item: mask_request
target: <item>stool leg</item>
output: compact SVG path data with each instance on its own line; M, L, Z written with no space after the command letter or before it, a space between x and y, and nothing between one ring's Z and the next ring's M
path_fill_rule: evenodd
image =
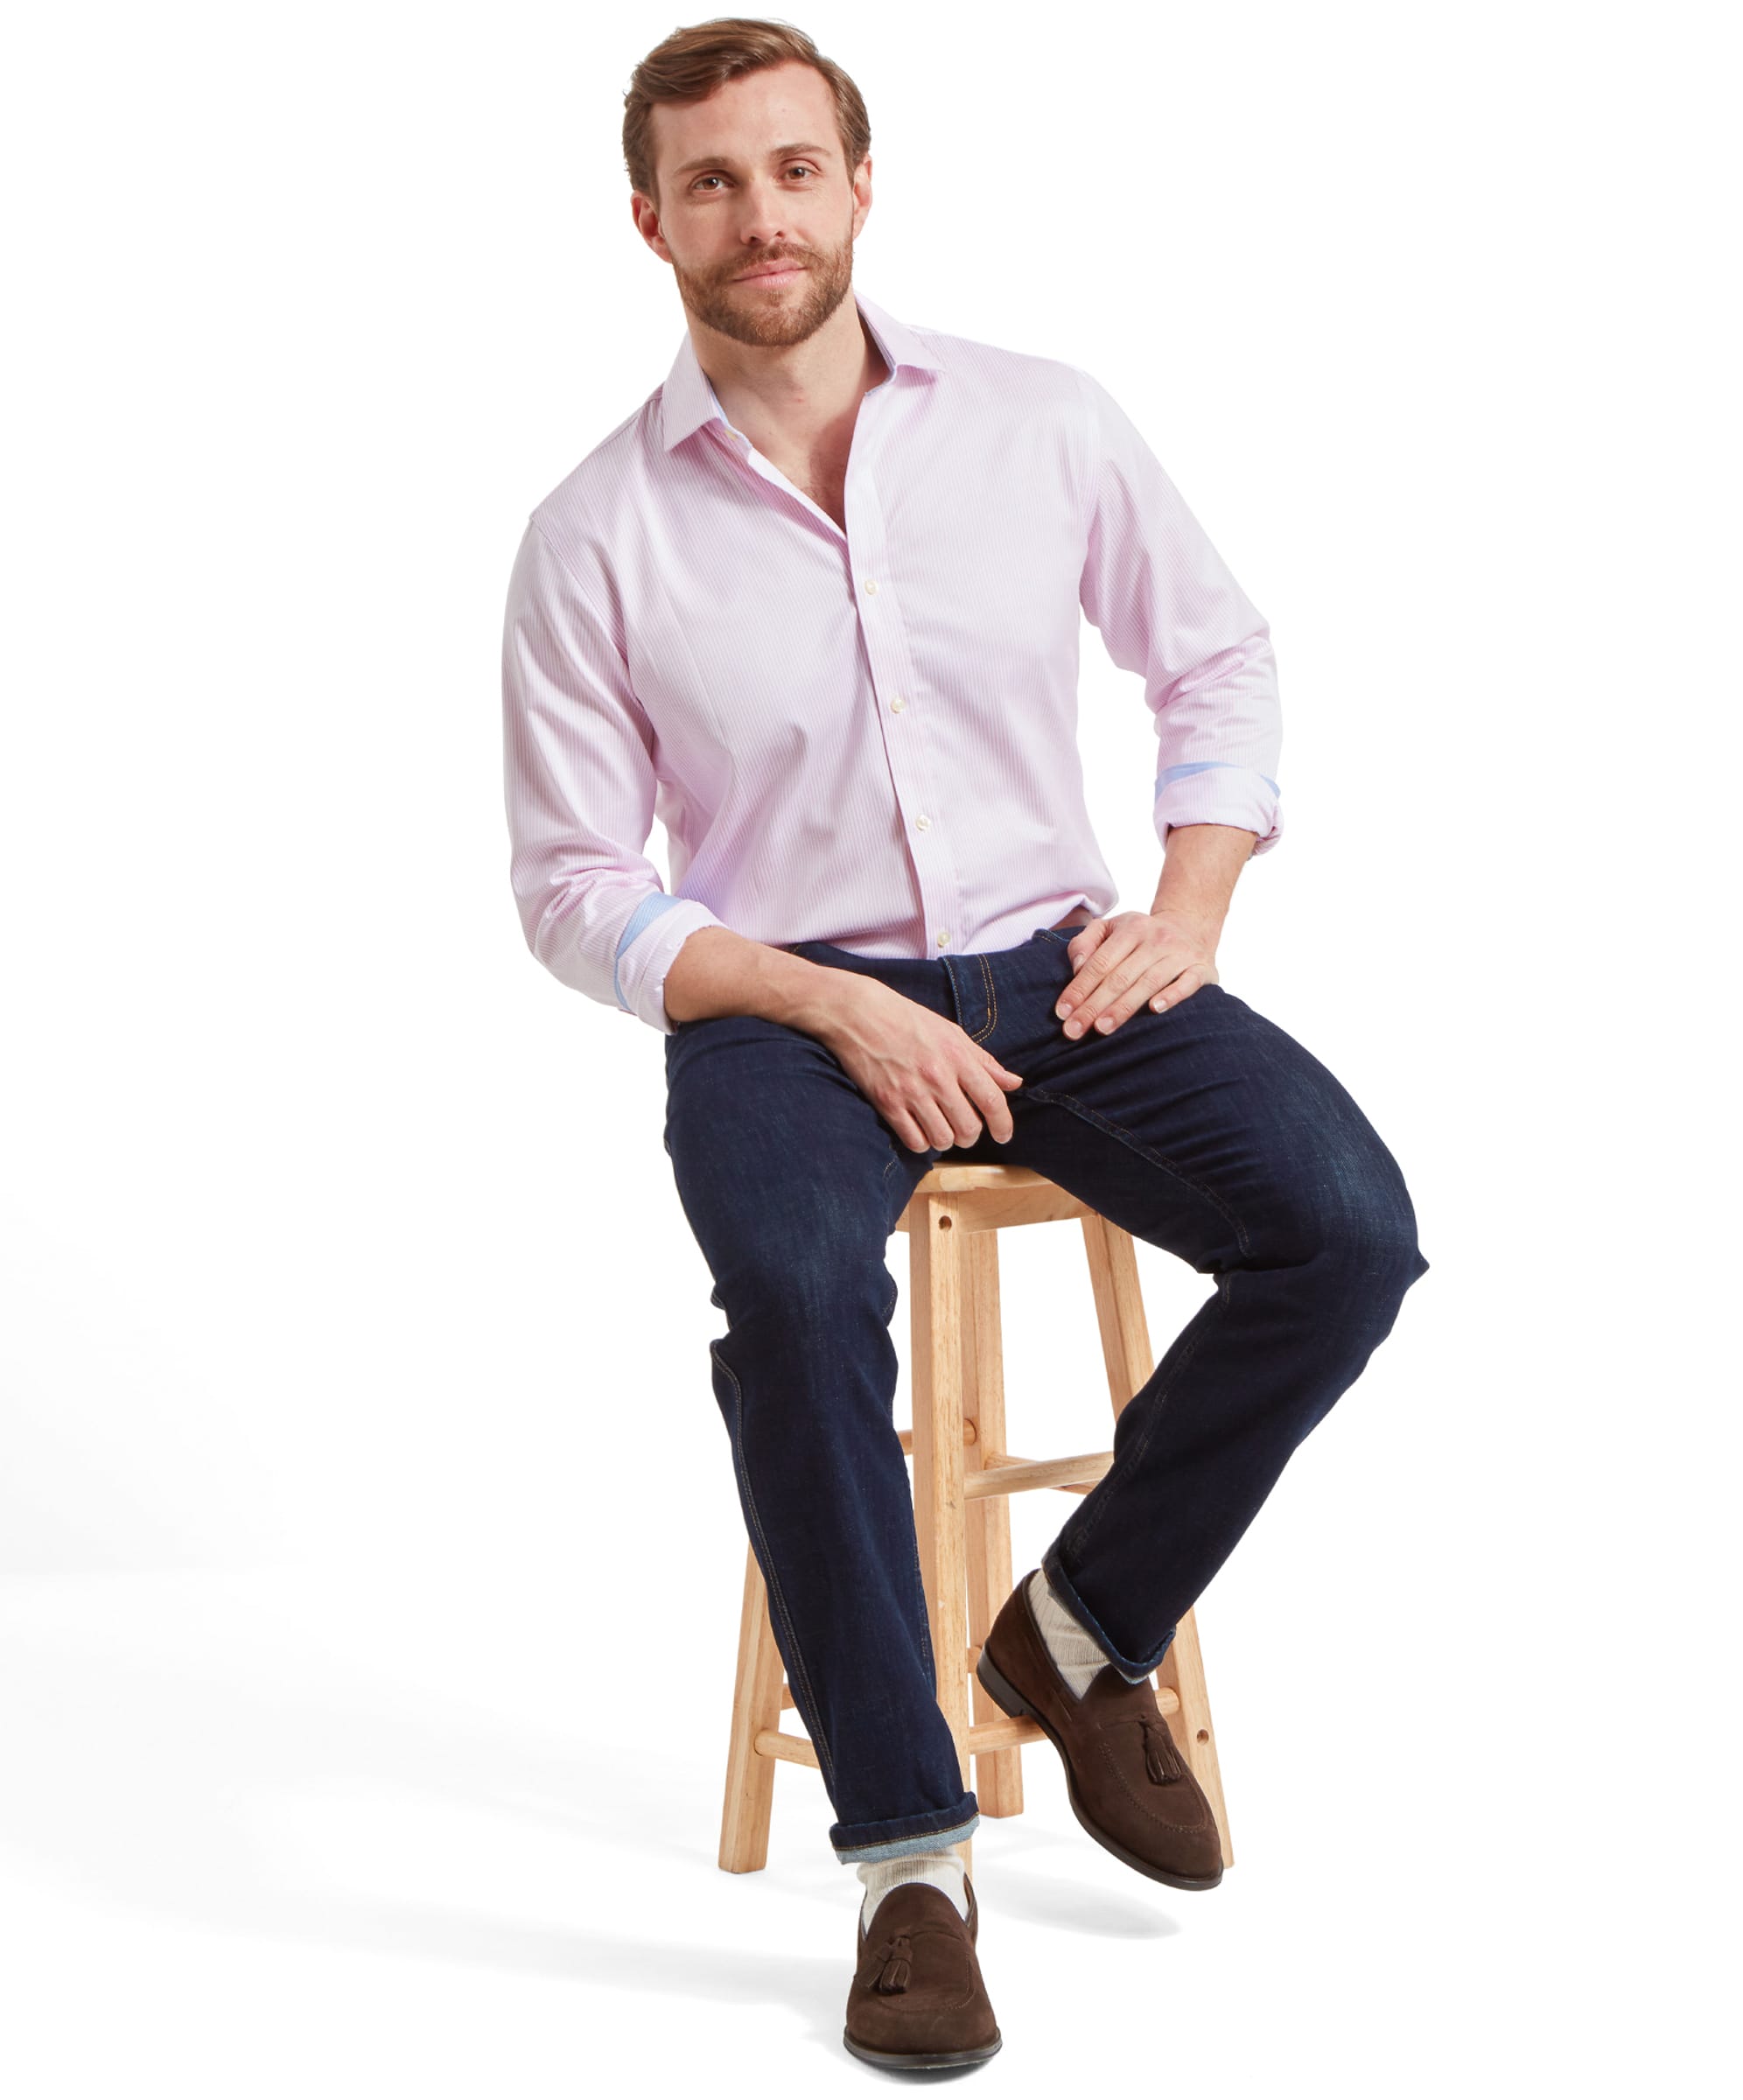
M718 1859L719 1866L730 1872L758 1872L766 1865L775 1760L755 1749L760 1732L779 1729L783 1667L769 1620L765 1581L753 1551L748 1548Z
M914 1487L917 1543L935 1669L937 1701L956 1743L965 1790L971 1784L966 1742L968 1726L966 1553L963 1484L962 1332L968 1234L960 1227L949 1198L927 1199L910 1228ZM972 1843L965 1840L956 1849L969 1870Z
M1194 1614L1190 1608L1179 1621L1174 1636L1156 1672L1158 1686L1173 1689L1180 1701L1177 1712L1166 1717L1177 1745L1208 1800L1218 1828L1224 1866L1234 1865L1232 1841L1224 1800Z
M1115 1418L1147 1380L1155 1368L1132 1239L1124 1229L1093 1214L1081 1220L1093 1286ZM1233 1853L1194 1616L1191 1610L1183 1615L1156 1675L1158 1686L1175 1690L1181 1704L1177 1713L1167 1717L1172 1733L1211 1804L1220 1833L1225 1866L1233 1864Z
M964 1452L967 1470L980 1470L985 1452L1006 1451L998 1232L988 1228L969 1236L967 1264L968 1301L964 1322L963 1404L965 1421L975 1432ZM969 1633L973 1648L984 1644L994 1619L1013 1588L1009 1499L1002 1494L966 1501L967 1586ZM1022 1813L1021 1748L1013 1746L975 1756L975 1789L981 1815L998 1817ZM998 1720L1005 1716L977 1678L970 1678L976 1720Z

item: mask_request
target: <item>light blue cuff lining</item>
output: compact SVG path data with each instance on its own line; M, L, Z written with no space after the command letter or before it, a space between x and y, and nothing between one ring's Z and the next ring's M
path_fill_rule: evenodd
M613 990L620 1007L626 1012L631 1010L623 994L616 964L631 944L649 924L664 912L682 900L662 890L648 894L638 906L625 927L616 948L613 966Z
M1156 788L1158 797L1164 788L1176 780L1218 768L1250 770L1236 766L1229 761L1200 761L1176 765L1166 768L1157 778ZM1280 794L1281 789L1276 781L1261 774L1256 776L1264 780L1273 794Z

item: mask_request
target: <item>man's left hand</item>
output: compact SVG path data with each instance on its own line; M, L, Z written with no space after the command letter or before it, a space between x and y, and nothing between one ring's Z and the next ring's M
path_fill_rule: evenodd
M1126 913L1095 920L1073 931L1068 951L1076 967L1073 979L1061 994L1057 1010L1065 1021L1064 1033L1075 1039L1089 1032L1107 1035L1146 1004L1158 1012L1179 1004L1204 984L1220 982L1214 962L1215 933L1178 914Z

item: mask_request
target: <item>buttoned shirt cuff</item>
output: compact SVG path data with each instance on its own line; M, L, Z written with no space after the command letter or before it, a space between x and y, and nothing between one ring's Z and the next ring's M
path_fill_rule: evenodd
M1203 761L1166 766L1158 779L1154 813L1155 830L1165 846L1170 827L1207 822L1244 828L1258 834L1254 853L1266 852L1278 842L1284 830L1278 785L1267 775L1228 761Z
M613 989L619 1005L663 1034L673 1032L675 1026L664 1008L664 984L672 963L688 934L704 927L723 924L704 904L656 890L643 899L626 925L618 942L613 970Z

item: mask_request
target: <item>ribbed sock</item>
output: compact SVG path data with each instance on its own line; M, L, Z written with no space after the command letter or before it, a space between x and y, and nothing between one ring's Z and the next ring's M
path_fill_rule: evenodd
M963 1866L957 1852L951 1849L937 1852L914 1853L857 1866L855 1872L865 1888L861 1908L861 1921L868 1933L878 1902L894 1887L913 1883L924 1883L938 1887L950 1898L961 1915L967 1917L968 1907Z
M1059 1672L1075 1698L1082 1698L1091 1682L1110 1662L1108 1656L1053 1591L1043 1569L1038 1568L1029 1580L1029 1599L1042 1639Z

